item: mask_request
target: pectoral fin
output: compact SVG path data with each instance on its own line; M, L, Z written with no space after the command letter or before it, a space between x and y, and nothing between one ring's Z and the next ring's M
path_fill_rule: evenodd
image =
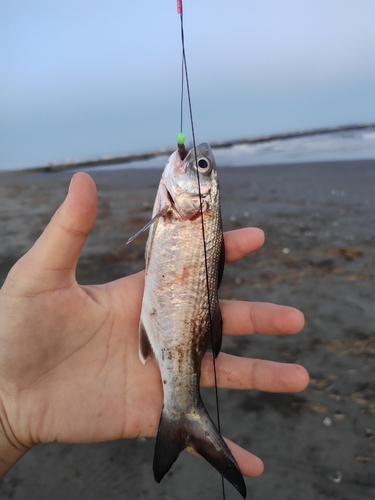
M224 239L222 239L220 253L219 261L218 266L218 289L220 285L222 280L224 270L225 262L225 252Z
M166 214L166 213L170 207L168 206L166 206L150 220L147 224L128 240L126 244L128 244L132 242L135 239L143 232L147 230L158 218Z

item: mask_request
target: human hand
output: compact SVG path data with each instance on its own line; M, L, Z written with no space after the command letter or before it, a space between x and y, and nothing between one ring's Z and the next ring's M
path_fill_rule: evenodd
M66 199L34 246L12 268L0 292L0 478L35 444L53 442L84 443L126 438L156 436L162 404L162 386L158 368L152 361L142 364L138 356L138 327L144 280L143 272L99 286L79 286L75 277L76 265L83 246L96 218L96 187L90 176L81 172L74 176ZM300 366L240 358L221 353L216 362L219 387L238 389L255 389L276 392L291 392L303 390L308 382L307 371ZM223 320L223 333L227 335L268 334L291 334L299 332L304 323L303 314L293 308L261 303L223 301L221 305ZM264 239L263 232L257 229L244 229L224 234L227 262L235 261L260 247ZM230 447L243 473L250 476L260 475L264 464L256 457L229 441ZM213 386L211 363L207 357L202 364L202 386Z

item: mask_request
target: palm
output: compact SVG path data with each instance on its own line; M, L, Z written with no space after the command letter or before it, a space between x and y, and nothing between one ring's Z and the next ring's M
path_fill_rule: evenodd
M151 362L143 366L139 360L137 337L143 278L143 273L106 285L91 287L80 287L74 282L71 287L25 298L29 311L42 311L41 320L34 330L34 337L30 340L30 324L21 318L17 329L18 335L3 353L1 361L3 370L12 374L11 383L3 384L3 388L13 402L11 406L16 412L20 408L26 409L29 428L25 428L22 421L17 422L21 429L13 428L20 441L27 442L30 436L21 434L27 432L36 441L47 442L52 440L74 442L82 442L155 435L161 407L162 391L156 366ZM7 309L12 310L11 298L7 298ZM53 323L48 319L54 312Z

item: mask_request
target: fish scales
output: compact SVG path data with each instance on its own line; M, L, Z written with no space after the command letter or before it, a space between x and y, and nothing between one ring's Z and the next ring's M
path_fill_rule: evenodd
M221 473L246 498L246 488L242 475L234 458L207 412L201 398L199 386L202 359L208 349L213 349L216 356L221 348L222 324L218 298L218 291L224 264L224 252L218 180L214 157L208 144L204 143L193 150L182 160L177 151L171 155L162 176L155 201L152 219L144 229L151 226L146 248L146 273L140 325L140 358L145 363L150 356L154 356L160 369L164 395L163 406L155 448L154 461L154 477L159 482L171 467L181 451L188 446L193 448Z
M210 310L208 306L206 275L201 218L194 221L174 220L174 214L158 220L152 248L155 258L150 259L147 272L152 296L152 305L148 309L150 321L154 322L154 342L150 339L152 348L157 358L161 360L159 364L164 385L164 406L170 411L179 411L186 408L186 387L196 388L200 370L200 362L206 351L210 333L210 311L214 311L217 304L217 292L210 295ZM206 247L207 253L210 257L207 263L209 272L208 280L210 289L217 288L217 272L210 271L218 267L221 243L217 241L218 218L206 212L204 216ZM149 321L145 320L146 308L142 317L146 331L150 331ZM190 404L196 403L190 397ZM163 267L165 271L160 272Z

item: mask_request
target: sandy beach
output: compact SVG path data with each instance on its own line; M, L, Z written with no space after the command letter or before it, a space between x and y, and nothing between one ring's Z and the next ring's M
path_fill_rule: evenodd
M266 243L260 251L226 268L220 292L221 298L273 302L298 307L306 315L306 326L300 335L287 338L258 336L226 339L222 350L239 355L301 364L310 372L311 383L304 392L296 394L220 391L222 433L259 456L265 462L265 473L258 479L246 479L249 500L314 500L321 499L360 500L375 499L375 161L364 160L242 168L223 168L219 170L224 230L250 226L259 226L266 232ZM132 440L86 445L37 445L0 482L0 498L18 500L147 500L218 500L222 498L220 476L209 465L184 452L160 485L154 481L152 470L154 440ZM98 186L99 206L98 219L81 257L77 275L81 284L102 283L141 270L144 265L145 233L126 247L126 240L149 220L161 170L120 170L91 172ZM72 172L48 173L0 176L0 285L15 261L32 246L65 196ZM215 412L213 391L203 391L211 415ZM229 484L226 488L227 500L241 498Z

